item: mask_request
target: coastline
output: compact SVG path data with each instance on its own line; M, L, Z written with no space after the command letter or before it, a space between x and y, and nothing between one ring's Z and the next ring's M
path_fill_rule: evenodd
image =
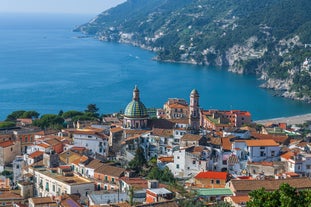
M275 123L273 124L282 123L287 123L289 125L298 124L302 124L308 121L311 121L311 113L307 113L309 114L295 115L296 116L282 117L274 118L262 120L259 120L253 121L258 124L262 124Z

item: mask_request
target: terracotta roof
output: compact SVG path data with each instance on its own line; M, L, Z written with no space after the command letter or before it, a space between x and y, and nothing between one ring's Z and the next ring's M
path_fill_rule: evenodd
M232 146L232 143L230 141L230 137L222 137L221 140L222 144L222 148L225 150L231 150Z
M165 163L172 162L174 161L174 157L172 156L168 156L170 157L159 157L158 160L160 160L160 161Z
M36 145L44 148L49 148L50 146L50 145L45 143L41 143Z
M66 150L68 151L63 152L60 154L59 155L61 161L68 164L71 163L81 157L83 157L77 153L74 152L70 150Z
M245 196L230 196L230 198L235 204L239 204L248 202L250 199L251 198L247 195Z
M23 200L23 197L22 199L21 195L18 194L13 192L14 191L1 191L0 195L0 202L2 203L1 201L4 200Z
M175 103L171 104L169 104L168 107L173 108L188 108L188 106L186 105Z
M195 177L197 179L225 179L223 180L227 179L227 177L228 173L226 172L209 171L208 171L206 172L202 172L198 173Z
M111 128L110 131L112 133L120 132L124 130L120 127L113 127L115 128Z
M291 159L295 154L293 151L289 151L281 155L281 158L283 158L287 160Z
M32 153L27 157L34 159L33 158L41 156L45 153L41 151L37 151Z
M266 139L268 140L245 140L246 145L250 147L259 147L264 146L262 147L268 146L266 147L271 146L278 146L280 145L273 140Z
M178 203L176 202L178 201L172 200L171 201L167 201L159 202L151 203L136 205L136 207L179 207Z
M183 141L198 141L203 137L201 135L187 134L186 134L182 136L181 139Z
M100 160L96 159L93 160L86 165L87 168L96 169L102 166L103 165L104 165Z
M253 137L256 139L264 140L265 139L272 139L278 143L283 144L289 141L290 139L287 135L283 135L267 134L261 134L256 132L252 132L251 135Z
M83 163L87 161L88 160L90 159L86 156L84 154L83 156L73 161L72 163L78 165L79 163Z
M61 141L55 138L50 138L52 139L45 140L46 143L52 146L54 146L61 143Z
M171 129L163 129L155 128L152 130L152 134L156 136L169 137L173 135L173 130Z
M55 203L55 201L53 201L51 197L34 197L29 199L32 200L33 204L37 205L42 204L40 205L44 204L48 204Z
M4 148L14 145L14 142L12 141L4 141L6 142L1 142L0 145L0 147Z
M211 144L220 146L221 144L221 138L219 137L210 137Z
M122 176L122 175L126 169L122 168L109 165L105 164L100 167L94 170L96 171L93 172L97 173L111 176L118 177Z
M71 148L70 149L70 150L81 151L83 151L87 149L85 147L81 147L75 146Z
M283 183L287 183L293 187L299 189L311 189L311 179L309 178L291 178L293 179L289 179L263 180L232 180L230 181L233 187L236 191L251 191L259 189L263 187L268 191L271 191L279 189L279 186Z
M176 123L185 124L189 124L189 119L170 119L171 122Z

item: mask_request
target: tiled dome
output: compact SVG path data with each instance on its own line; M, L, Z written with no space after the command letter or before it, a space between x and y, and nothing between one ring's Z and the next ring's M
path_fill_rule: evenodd
M133 91L133 98L131 102L129 103L125 109L124 117L135 118L139 118L148 117L147 110L144 104L140 101L139 94L139 90L136 85Z
M127 106L125 110L124 116L125 115L127 117L138 118L142 117L146 117L148 116L146 107L145 106L141 101L137 100L132 100Z

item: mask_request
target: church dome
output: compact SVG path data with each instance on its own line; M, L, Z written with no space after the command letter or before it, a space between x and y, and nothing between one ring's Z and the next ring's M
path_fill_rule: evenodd
M192 95L196 94L197 95L198 95L198 91L195 89L194 88L191 92Z
M141 118L146 117L148 116L146 107L145 106L140 100L139 95L139 91L137 87L136 85L133 91L133 100L129 103L125 109L124 117L135 118Z
M141 101L132 100L127 106L125 110L124 116L125 115L127 117L131 117L135 118L146 117L148 116L146 107L145 106Z

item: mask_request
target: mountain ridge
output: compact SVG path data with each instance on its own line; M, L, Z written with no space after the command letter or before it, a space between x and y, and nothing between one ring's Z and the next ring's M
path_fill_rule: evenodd
M116 7L103 12L90 22L80 26L76 30L87 34L94 35L100 40L127 43L156 52L156 60L204 65L228 66L229 71L244 74L257 74L265 82L262 87L278 90L279 95L289 98L311 102L311 11L311 2L306 0L264 0L260 1L250 0L181 0L177 2L173 0L151 0L147 1L137 0L129 0Z

